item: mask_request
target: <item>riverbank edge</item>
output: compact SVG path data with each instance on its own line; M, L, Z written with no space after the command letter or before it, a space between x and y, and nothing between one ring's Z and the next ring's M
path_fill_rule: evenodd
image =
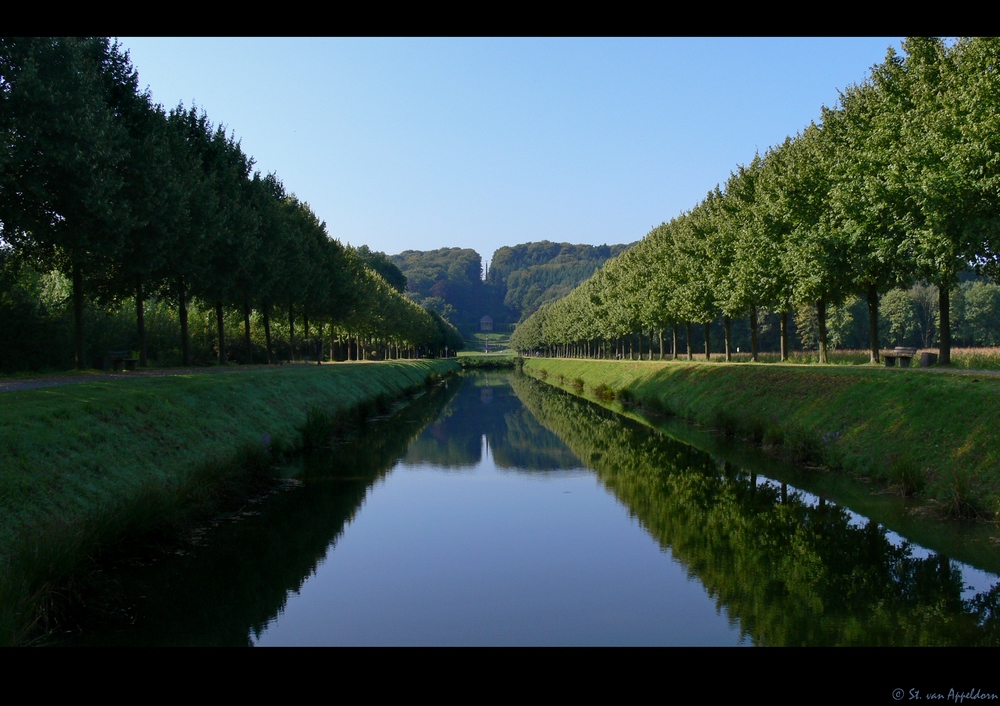
M1000 398L1000 380L986 376L948 375L917 370L890 370L873 367L818 367L661 361L609 361L535 358L526 359L523 370L538 379L554 378L576 395L585 392L682 418L758 444L771 453L803 464L815 464L875 481L881 487L905 495L917 494L933 503L944 515L996 521L1000 514L1000 430L995 423L996 400Z
M452 359L287 367L210 376L199 375L138 379L134 381L82 383L64 387L6 393L0 413L0 459L5 475L23 472L23 484L46 490L42 493L5 484L2 510L9 540L0 546L0 645L25 644L70 617L101 576L99 559L133 553L177 537L207 517L265 491L274 481L273 470L282 458L302 448L322 443L335 430L387 409L393 401L460 370Z

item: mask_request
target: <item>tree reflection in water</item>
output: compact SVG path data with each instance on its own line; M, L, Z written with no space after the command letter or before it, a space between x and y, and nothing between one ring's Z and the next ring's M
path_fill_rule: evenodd
M878 522L857 522L857 516L832 502L810 502L796 490L758 481L754 474L606 409L522 376L481 375L431 391L386 420L369 422L361 433L298 459L297 487L249 507L237 522L217 521L184 556L169 556L149 566L119 571L116 577L128 599L104 612L98 629L90 625L74 641L86 644L253 644L286 609L289 601L325 563L377 484L398 466L459 470L476 466L487 446L500 473L550 475L592 466L602 484L711 597L750 643L761 645L1000 645L997 617L1000 587L963 599L962 573L955 563L937 554L922 556L907 544L894 543Z
M646 531L688 568L756 645L1000 645L1000 585L964 600L961 570L943 555L915 556L912 544L893 545L883 528L871 520L859 527L847 510L830 502L806 503L799 494L768 484L758 484L750 474L645 426L525 376L511 378L514 391L529 410L596 471L601 481L637 518Z

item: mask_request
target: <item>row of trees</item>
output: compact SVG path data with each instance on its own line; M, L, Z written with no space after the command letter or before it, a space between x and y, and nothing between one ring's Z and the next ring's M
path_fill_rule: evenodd
M806 304L815 308L820 362L827 362L827 308L861 295L868 304L871 361L879 361L878 314L881 294L920 281L936 286L939 293L938 336L941 363L950 363L951 335L950 294L969 267L996 277L1000 255L1000 42L994 38L961 39L950 44L935 38L912 38L904 42L902 55L890 50L884 62L874 67L869 79L844 91L836 108L823 108L822 120L741 167L692 210L654 229L635 247L613 260L567 297L540 310L519 327L511 343L521 350L571 346L584 355L593 353L592 342L622 340L643 329L662 330L703 323L707 355L709 324L723 319L728 356L730 321L741 316L750 318L752 358L757 356L757 326L762 311L780 312L782 358L788 357L788 313Z
M59 270L71 281L74 318L74 347L77 368L85 365L83 314L86 300L109 304L134 299L141 365L147 362L144 306L149 297L166 298L175 303L180 325L183 364L192 364L187 310L193 297L216 310L220 363L225 351L225 311L240 309L245 325L245 346L250 350L252 311L262 314L268 362L273 359L270 327L272 314L287 318L294 348L296 321L330 324L342 335L383 341L396 350L430 346L443 349L449 326L410 302L377 271L381 262L375 254L349 249L330 237L309 206L287 192L277 176L253 171L253 161L231 135L195 107L166 110L138 88L138 74L119 45L104 38L19 38L0 41L0 248L41 270Z

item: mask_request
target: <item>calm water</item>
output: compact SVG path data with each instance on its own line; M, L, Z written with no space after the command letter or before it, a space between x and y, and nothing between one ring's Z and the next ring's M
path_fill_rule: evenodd
M371 422L360 436L295 461L285 489L194 536L190 548L146 566L122 568L116 576L122 590L99 623L86 628L74 641L107 644L370 645L550 645L999 644L996 558L988 547L959 560L945 556L941 547L970 545L947 535L935 550L910 543L898 532L848 506L851 489L839 493L778 468L751 449L684 443L666 427L654 429L525 377L479 374L427 394L388 418ZM884 505L872 510L907 526L905 516ZM920 523L916 534L939 536Z

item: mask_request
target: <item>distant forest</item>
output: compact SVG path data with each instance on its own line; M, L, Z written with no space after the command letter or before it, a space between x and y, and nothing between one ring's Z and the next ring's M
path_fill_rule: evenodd
M499 323L515 323L529 316L542 305L560 299L589 277L609 259L626 251L631 245L620 244L595 246L542 241L499 248L494 254L492 265L485 274L481 256L474 249L446 248L429 251L408 250L388 258L406 278L408 296L417 303L442 315L456 326L471 327L487 314Z

